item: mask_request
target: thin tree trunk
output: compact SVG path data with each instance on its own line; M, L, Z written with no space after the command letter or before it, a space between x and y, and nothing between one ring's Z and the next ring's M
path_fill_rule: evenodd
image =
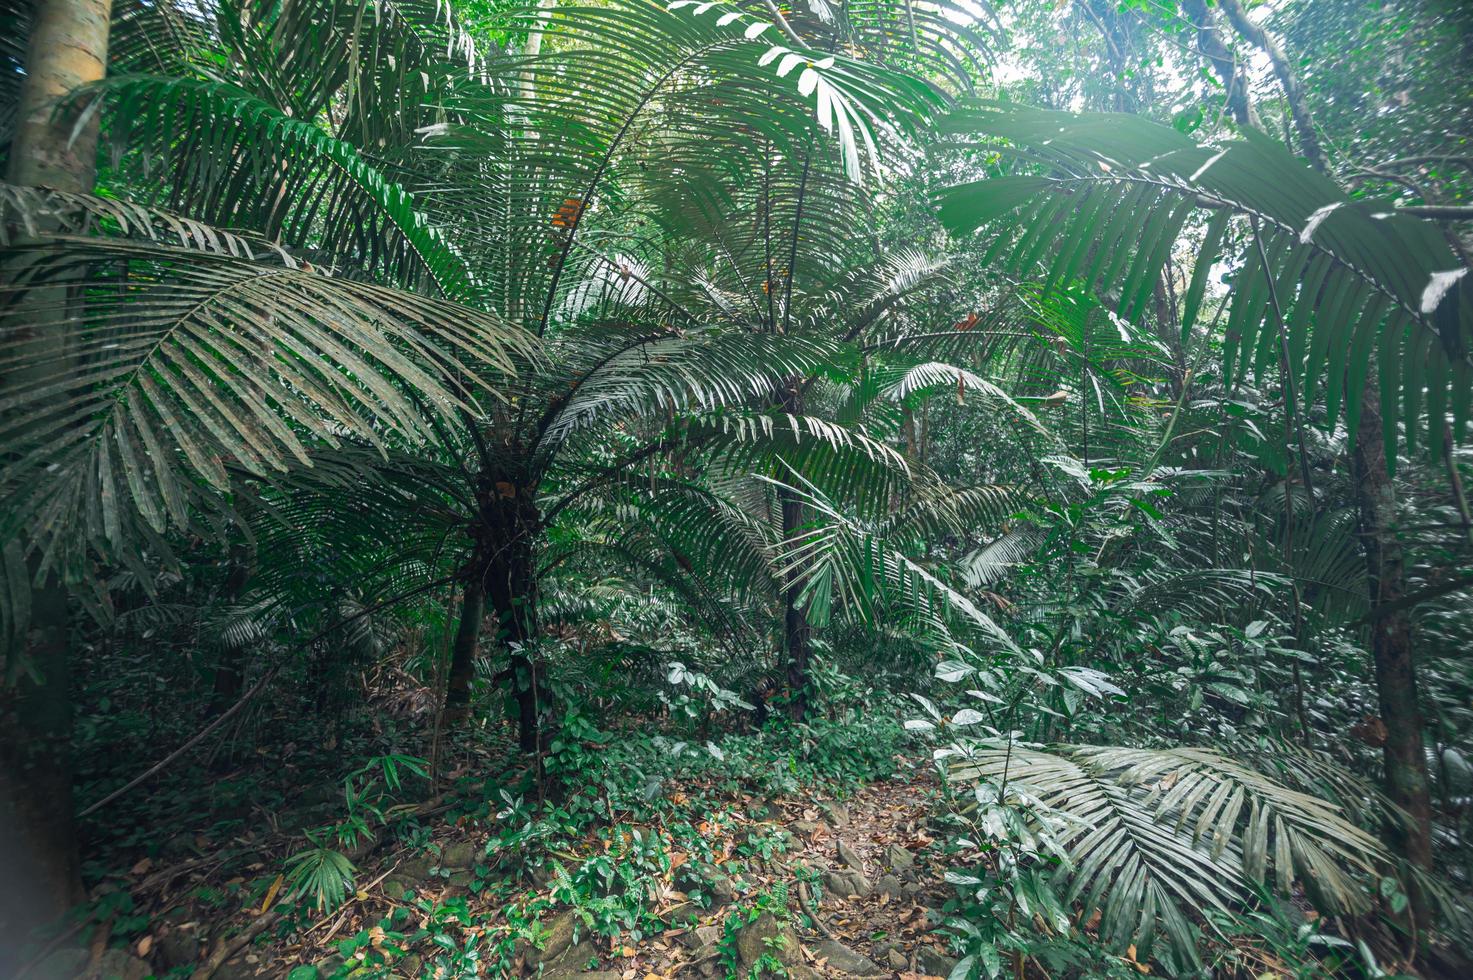
M537 670L535 645L539 634L535 550L539 521L534 488L510 479L487 480L481 494L478 525L479 553L489 557L477 563L475 634L479 633L482 611L488 607L495 617L497 643L508 652L508 666L497 674L496 683L510 681L515 702L519 746L526 752L535 753L542 749L541 719L551 705L550 694ZM464 612L452 662L447 693L447 714L453 721L464 717L464 711L452 711L451 704L468 704L476 644L471 632L469 605ZM468 585L467 604L472 590Z
M1403 552L1395 532L1396 489L1388 472L1383 443L1378 393L1369 384L1363 394L1362 416L1355 443L1354 463L1360 524L1369 585L1371 645L1381 718L1387 732L1383 753L1388 796L1411 817L1407 825L1396 824L1388 828L1391 841L1410 864L1427 871L1432 868L1430 795L1412 640L1412 625L1408 608L1391 608L1407 593ZM1426 923L1424 903L1413 893L1413 912L1418 922Z
M1241 65L1220 35L1215 15L1207 6L1206 0L1183 0L1181 8L1197 29L1197 50L1210 64L1222 83L1225 95L1224 109L1241 126L1257 125L1247 94L1247 81Z
M786 668L789 691L789 714L795 721L802 721L808 712L808 691L811 644L811 628L805 611L799 603L801 584L790 580L784 592L784 623L787 654ZM804 506L785 490L782 494L782 519L784 539L790 539L805 521Z
M1328 160L1316 132L1301 86L1293 72L1288 56L1274 38L1250 20L1238 0L1217 0L1218 5L1241 36L1264 51L1285 95L1303 155L1320 173L1329 173Z
M470 708L470 692L474 677L479 638L485 608L484 573L473 573L465 584L462 595L461 610L456 633L452 646L446 691L445 714L446 723L452 725L462 721L468 716Z
M1396 534L1396 495L1385 455L1378 389L1370 380L1362 391L1362 414L1353 452L1360 526L1369 584L1371 647L1381 718L1387 732L1383 753L1388 796L1407 813L1409 820L1386 828L1390 841L1411 865L1428 871L1432 868L1431 805L1409 611L1401 602L1407 591L1403 552ZM1320 143L1303 90L1293 72L1287 54L1274 38L1249 20L1238 0L1217 0L1222 10L1241 36L1265 52L1285 95L1302 154L1318 172L1329 174L1328 159ZM1413 925L1428 922L1426 899L1417 888L1410 888Z
M523 752L534 754L542 750L541 718L550 705L550 695L538 672L536 646L539 630L537 611L538 598L534 562L533 539L519 519L514 540L490 585L490 597L498 619L498 637L509 652L509 667L517 710L518 745Z
M212 683L211 714L218 714L228 709L238 700L243 687L246 647L234 645L219 650ZM244 594L253 572L253 557L249 548L237 543L230 548L228 560L229 564L224 592L224 599L232 605L236 604Z
M6 883L0 894L0 975L8 975L30 931L63 915L83 894L74 821L69 750L71 723L68 654L70 626L67 592L59 576L52 573L36 586L24 659L33 672L0 692L0 880ZM6 176L10 183L83 193L93 190L98 129L95 116L79 126L76 112L57 113L58 102L80 86L102 79L106 69L111 0L39 0L34 9ZM30 329L50 330L57 345L68 344L64 323L53 315L33 319ZM42 309L57 309L59 297L39 289L32 300ZM26 380L14 374L0 380L0 387ZM23 327L27 316L24 307L11 314Z
M790 574L784 588L784 641L786 652L786 671L789 694L789 716L796 721L802 721L807 716L808 706L809 669L811 650L811 627L800 601L802 586L798 573ZM786 489L779 489L783 538L785 542L793 539L807 520L806 511L800 499ZM794 379L784 393L782 405L785 412L800 416L804 409L800 379Z

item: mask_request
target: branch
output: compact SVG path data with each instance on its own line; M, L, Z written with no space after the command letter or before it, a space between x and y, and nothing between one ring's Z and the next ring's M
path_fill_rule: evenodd
M1289 60L1281 46L1260 27L1250 20L1238 0L1218 0L1219 5L1240 35L1266 53L1287 99L1303 154L1315 169L1322 173L1328 173L1329 168L1327 159L1314 128L1313 120L1306 103L1303 90L1292 72Z
M790 25L773 0L762 0L768 12L782 32L796 45L803 49L808 47Z
M260 913L242 930L228 940L223 938L216 944L207 958L191 975L190 980L210 980L223 964L281 918L288 906L281 905L269 911Z
M1411 156L1393 159L1379 164L1375 169L1385 170L1400 166L1412 166L1435 163L1453 163L1469 169L1473 169L1473 156L1455 154L1434 154Z
M1473 585L1473 575L1464 575L1404 596L1392 602L1379 605L1360 619L1359 624L1369 623L1405 609L1413 607L1431 599L1466 588Z
M237 713L271 681L286 664L282 663L267 671L237 702L170 754L123 786L81 811L77 816L85 817L136 788L173 763ZM340 620L309 638L304 645L309 646L334 631L348 624L396 603L431 590L453 580L452 575L414 588Z
M1247 83L1240 64L1220 36L1215 18L1204 0L1183 0L1182 10L1196 31L1197 50L1212 66L1221 81L1225 94L1225 108L1240 126L1257 125L1247 95Z
M1467 205L1416 205L1397 208L1395 213L1404 214L1440 221L1466 221L1473 220L1473 206Z
M279 665L268 670L234 705L222 713L173 752L123 786L82 810L77 816L85 817L129 792L167 767L221 726L238 712L251 700L277 675L283 665Z

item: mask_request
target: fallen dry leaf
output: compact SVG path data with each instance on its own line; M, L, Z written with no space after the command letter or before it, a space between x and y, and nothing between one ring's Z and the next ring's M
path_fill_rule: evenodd
M270 908L282 886L284 882L284 875L278 874L268 889L262 904L260 911L264 913Z

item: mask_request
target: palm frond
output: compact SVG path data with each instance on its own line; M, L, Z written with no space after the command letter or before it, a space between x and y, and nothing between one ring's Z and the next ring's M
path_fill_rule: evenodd
M608 425L634 414L664 416L679 410L702 411L767 399L790 378L834 369L842 350L836 344L793 337L738 334L679 337L664 336L618 348L575 381L573 390L552 404L537 447L538 455L551 455L569 435L595 425Z
M346 263L353 270L404 286L426 286L453 300L473 299L478 288L464 260L419 210L406 190L363 156L358 148L226 81L152 76L115 76L74 96L108 99L108 133L120 154L126 149L141 154L145 174L161 171L164 179L136 188L146 194L151 185L165 206L197 216L209 224L255 231L266 238L320 254L322 264Z
M1120 949L1132 943L1146 949L1155 930L1163 928L1179 956L1196 961L1196 938L1191 919L1202 909L1223 912L1250 901L1258 884L1286 893L1295 883L1304 886L1327 911L1361 911L1370 905L1361 876L1375 874L1389 859L1378 842L1349 821L1336 805L1286 787L1217 753L1195 748L1150 749L1086 746L1053 746L1043 749L1015 745L950 749L949 779L1012 785L1033 796L1062 819L1055 831L1069 856L1070 901L1080 901L1082 919L1100 911L1100 932Z
M784 482L759 476L797 498L812 516L799 532L783 542L774 559L784 580L801 584L800 600L814 624L826 624L837 601L848 613L865 622L879 622L881 610L908 610L948 644L953 643L945 621L955 619L988 642L1012 651L1017 646L1003 629L967 597L880 533L842 510L816 486L791 470Z
M952 116L945 126L952 133L1007 141L992 148L1043 171L989 178L952 187L941 198L942 220L958 232L993 224L1002 230L988 253L1011 250L1013 268L1051 284L1079 281L1110 297L1116 313L1129 321L1142 311L1185 227L1200 210L1209 215L1183 311L1183 330L1191 330L1201 308L1209 271L1218 261L1239 261L1226 329L1222 370L1231 378L1276 366L1283 351L1307 407L1323 399L1330 424L1344 407L1347 429L1358 429L1362 391L1375 356L1386 443L1394 449L1400 420L1414 446L1418 420L1429 419L1427 438L1434 451L1442 439L1444 411L1451 411L1456 439L1465 433L1473 389L1473 282L1435 228L1379 202L1349 200L1334 183L1303 165L1277 143L1254 132L1217 147L1201 146L1172 129L1132 115L1063 113L979 101Z
M445 122L425 134L425 158L449 169L423 198L434 213L466 229L466 247L495 278L498 305L548 333L567 287L566 272L577 242L615 236L653 269L659 256L640 254L651 212L698 199L717 200L776 171L790 180L807 153L831 151L851 179L885 164L878 149L892 130L914 129L941 106L941 95L926 85L859 60L792 49L769 41L777 30L732 4L619 0L608 4L517 7L503 17L508 31L537 31L542 40L537 56L507 54L492 60L485 73L468 72L454 81L442 105ZM620 206L638 201L638 211Z
M1 293L0 367L12 381L0 406L6 420L0 433L5 458L3 526L7 537L20 534L52 562L71 563L85 545L123 544L142 522L152 534L188 524L191 506L233 485L232 467L259 477L311 462L310 448L353 437L375 445L439 441L436 423L476 409L478 400L495 395L494 378L512 370L511 351L529 352L528 340L491 315L370 284L332 278L310 270L279 250L250 258L229 254L240 242L217 234L190 248L98 238L54 237L4 248L6 266L14 272Z

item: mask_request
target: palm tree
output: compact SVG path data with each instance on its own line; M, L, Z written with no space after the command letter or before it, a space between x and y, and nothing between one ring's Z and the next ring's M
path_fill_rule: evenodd
M231 524L229 497L255 478L309 463L313 452L349 436L384 446L434 441L437 427L493 396L496 379L535 343L491 312L455 302L473 298L455 277L455 258L396 186L347 143L312 124L367 92L354 38L334 38L311 93L297 86L306 73L254 77L276 103L222 81L101 74L227 66L269 74L292 30L267 30L257 11L188 7L46 3L18 20L32 31L9 149L9 183L0 190L6 276L0 298L0 368L7 381L0 409L0 535L0 633L10 669L45 677L47 731L6 745L65 746L68 596L105 620L109 598L95 571L100 562L139 566L145 554L172 561L169 535L186 530L221 536ZM5 806L59 806L63 817L16 811L16 826L32 827L53 845L20 848L52 865L18 879L55 884L50 898L29 904L45 915L77 880L66 765L24 766L58 785L28 788L6 776ZM106 195L92 196L99 121L114 138L137 130L132 109L140 95L154 100L157 146L168 177L134 183L106 173ZM193 62L215 38L240 38L240 59ZM180 103L222 111L210 128L197 128L175 113ZM399 88L379 92L373 119L393 119ZM299 37L298 61L322 53ZM416 79L421 62L397 59ZM381 66L395 58L373 46ZM360 120L357 135L378 139Z
M642 209L672 193L720 196L743 182L742 165L761 157L770 174L794 173L801 155L827 149L846 182L880 166L880 146L925 118L942 100L929 86L853 59L816 55L765 41L772 27L733 8L624 2L595 10L517 9L506 16L513 43L505 52L481 51L439 7L389 4L370 24L354 6L326 2L309 11L231 2L208 7L128 6L120 11L113 77L75 98L100 105L118 159L117 189L142 204L83 203L100 228L147 242L58 246L54 263L126 262L129 276L149 280L159 306L95 290L97 316L156 311L151 329L162 342L128 348L146 357L121 376L108 338L97 333L97 379L125 378L120 386L79 385L66 410L84 414L100 392L120 420L82 444L69 495L40 480L15 493L11 522L50 542L100 508L92 549L146 537L162 549L164 531L217 504L208 491L253 488L270 474L306 466L334 444L371 445L388 456L434 444L444 464L468 473L469 550L455 575L466 583L450 689L454 707L463 702L485 593L504 637L524 647L535 633L534 543L545 521L589 488L571 482L564 498L539 499L569 445L579 452L654 409L715 409L815 372L834 352L800 339L725 337L663 294L649 273L664 247L639 233ZM507 370L518 360L525 382L499 407L486 398L488 372ZM649 452L637 448L578 474L591 488ZM250 326L257 346L237 354L219 332ZM544 360L531 359L511 324L520 324L544 342ZM637 295L637 315L602 316L597 310ZM323 375L312 358L325 353L348 383ZM191 289L198 303L164 308ZM177 450L156 442L177 433Z

